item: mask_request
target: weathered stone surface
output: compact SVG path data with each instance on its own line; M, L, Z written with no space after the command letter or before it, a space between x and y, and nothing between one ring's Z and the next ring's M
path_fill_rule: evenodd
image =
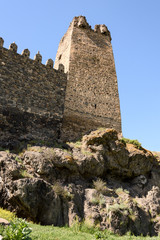
M60 198L60 197L55 194L51 186L51 185L44 181L39 179L35 179L27 178L28 179L23 179L17 180L12 183L7 185L8 196L8 200L11 205L16 208L18 208L17 214L27 217L33 220L33 221L40 222L43 224L51 224L58 225L60 226L64 224L63 213L63 203Z
M11 43L9 47L9 50L15 52L16 54L18 47L15 42L13 43Z
M34 59L36 62L41 63L42 61L42 56L39 51L38 52L35 56Z
M19 172L23 169L22 165L18 164L18 161L16 161L16 158L19 158L14 154L10 154L6 152L2 151L0 151L0 175L1 183L4 182L10 182L8 181L19 179L21 177L21 173Z
M119 175L123 178L129 177L133 177L146 174L149 173L152 168L152 162L153 158L154 158L152 153L144 149L142 150L137 149L134 145L128 144L127 144L125 148L124 145L118 140L118 136L116 131L113 129L106 129L102 130L99 130L91 132L91 134L84 136L82 140L82 149L87 150L91 153L93 153L97 156L101 156L103 160L105 167L103 170L108 170L115 174Z
M77 215L80 220L88 221L94 225L99 225L101 229L110 229L116 233L123 234L129 231L137 235L157 235L160 230L160 221L159 217L160 211L160 168L157 160L152 153L142 148L138 150L135 145L127 144L123 144L119 138L117 132L113 129L101 129L84 136L81 142L62 144L56 147L46 147L34 146L30 147L20 155L10 153L0 150L0 206L12 210L14 209L19 216L24 217L43 224L53 224L58 226L62 226L66 224L71 225ZM95 182L101 184L96 187Z
M97 25L98 29L95 33L87 23L85 17L81 16L74 18L66 34L65 34L60 42L55 62L55 68L58 69L59 64L63 64L65 68L65 71L68 75L66 92L64 113L62 135L62 139L69 140L79 139L84 134L89 131L103 126L106 127L114 127L119 132L121 132L121 121L118 91L117 80L113 55L111 41L110 33L105 25Z
M52 59L48 59L46 63L46 66L50 68L53 68L53 63L54 63Z
M24 49L22 52L22 55L27 58L31 57L30 56L30 51L28 49Z
M29 50L25 49L21 55L3 48L2 54L0 56L0 132L0 139L1 143L10 141L23 136L32 135L32 139L56 139L60 137L60 132L63 115L65 89L67 80L65 72L58 71L40 63L40 57L35 60L29 59Z
M0 47L3 47L4 41L2 37L0 37Z

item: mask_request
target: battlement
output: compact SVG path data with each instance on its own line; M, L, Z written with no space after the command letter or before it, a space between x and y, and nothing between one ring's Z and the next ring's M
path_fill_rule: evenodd
M79 17L74 17L73 22L72 20L71 25L75 26L73 27L78 27L83 29L87 29L93 32L107 36L109 41L111 41L111 36L110 32L105 24L103 24L95 25L94 29L94 31L88 23L85 16L77 16Z
M21 54L19 54L17 53L18 47L16 43L14 42L12 43L11 43L8 50L11 52L19 55L20 56L18 57L23 56L23 60L27 60L28 59L33 61L37 64L42 64L42 66L46 66L46 68L51 69L53 69L54 61L51 59L49 59L47 60L45 65L43 64L42 63L42 56L38 50L38 52L34 57L34 59L33 60L28 57L30 57L30 53L29 49L24 49ZM0 50L2 54L3 52L3 48L6 52L7 49L3 47L4 43L4 40L1 36L0 39ZM62 72L64 72L64 66L62 66L62 64L59 66L58 71ZM56 70L57 71L56 69L53 70Z

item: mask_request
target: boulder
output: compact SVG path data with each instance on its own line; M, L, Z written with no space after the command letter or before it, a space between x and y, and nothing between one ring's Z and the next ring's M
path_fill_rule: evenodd
M6 219L0 218L0 225L7 226L9 225L9 223Z

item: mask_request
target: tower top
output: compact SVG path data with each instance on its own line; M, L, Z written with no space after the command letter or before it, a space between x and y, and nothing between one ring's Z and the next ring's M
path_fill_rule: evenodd
M78 17L74 17L71 23L71 25L74 25L72 26L81 28L85 29L88 29L95 32L96 33L102 34L108 36L110 41L111 41L111 36L110 32L105 24L99 24L95 25L94 30L93 30L87 21L85 16L76 16Z

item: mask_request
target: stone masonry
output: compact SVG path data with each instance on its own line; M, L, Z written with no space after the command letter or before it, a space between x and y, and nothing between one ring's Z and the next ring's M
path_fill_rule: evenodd
M96 25L93 31L84 17L80 16L74 18L67 32L61 40L56 57L54 69L52 59L47 60L46 65L41 63L42 57L38 51L34 60L29 58L30 54L29 50L25 49L21 54L17 54L17 45L13 42L8 49L3 47L4 40L0 37L0 137L2 141L8 138L18 137L22 139L31 136L35 139L56 139L60 138L64 140L75 140L81 137L85 133L100 127L113 127L121 134L121 120L118 90L116 73L112 49L110 33L105 25Z
M87 22L85 17L80 16L74 18L67 32L61 40L59 46L55 63L55 68L58 68L59 64L63 64L68 75L64 111L63 125L62 138L72 140L76 137L77 139L86 132L101 127L113 127L119 132L121 132L121 120L119 98L116 73L110 33L105 25L96 25L93 31Z
M56 139L60 137L60 132L63 115L64 101L65 91L67 78L65 73L59 70L53 69L53 60L49 59L46 64L46 66L41 63L42 57L40 53L36 54L35 59L33 60L29 58L30 53L28 49L23 50L22 55L17 53L17 45L14 43L10 45L9 50L4 48L3 47L3 40L1 37L0 54L0 136L1 140L7 138L16 137L26 138L31 135L34 139L38 138L43 139Z

